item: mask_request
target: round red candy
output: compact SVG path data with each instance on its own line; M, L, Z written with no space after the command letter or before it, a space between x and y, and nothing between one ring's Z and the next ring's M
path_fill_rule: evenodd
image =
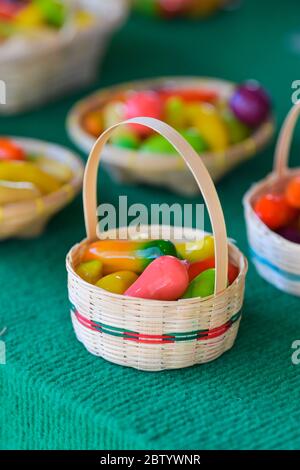
M23 149L18 145L14 142L8 139L4 138L0 139L0 161L3 160L25 160L26 156L26 155Z
M295 177L288 183L285 194L287 200L290 205L295 208L300 209L300 176L296 176L298 177Z
M135 92L129 97L125 103L125 115L126 119L129 119L139 117L150 117L160 119L162 115L162 104L159 96L156 92L152 91L142 91L140 92ZM145 136L151 133L152 131L144 126L138 125L131 125L139 135Z
M270 229L275 230L279 229L287 225L293 221L299 212L294 208L290 206L286 199L284 195L274 194L269 193L259 198L256 202L254 206L254 210L258 216Z
M158 0L159 5L161 10L164 15L169 16L175 16L183 13L191 6L192 2L192 0Z

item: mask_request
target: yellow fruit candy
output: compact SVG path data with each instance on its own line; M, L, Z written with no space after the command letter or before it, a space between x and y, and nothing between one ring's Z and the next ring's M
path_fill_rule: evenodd
M82 10L78 10L80 11L75 12L74 18L76 25L80 27L80 28L84 28L89 26L94 23L94 19L92 15L87 11Z
M12 181L13 182L28 182L33 184L40 190L42 194L46 194L57 191L61 187L61 183L51 176L52 175L47 174L41 170L33 163L27 161L23 162L4 161L0 163L0 180Z
M24 182L18 182L18 183L7 181L0 181L0 205L4 205L7 204L20 202L34 199L40 196L40 191L33 184Z
M228 147L229 143L229 138L226 127L224 123L218 113L215 107L208 103L205 103L197 105L198 110L194 107L189 113L193 112L194 120L194 127L196 127L200 133L207 142L213 151L223 151Z
M40 9L36 4L32 3L33 4L30 4L24 8L18 13L14 19L15 24L20 27L27 28L31 28L40 27L44 25L44 19L42 13Z
M43 157L39 157L35 162L38 167L39 168L46 173L52 176L57 180L63 183L67 183L72 179L73 175L71 168L64 164L56 160Z
M119 271L112 274L107 275L101 279L96 283L96 286L113 293L122 295L138 278L138 275L133 272L129 271Z
M204 260L210 258L214 256L214 238L211 236L205 236L202 240L193 242L188 242L176 244L177 253L184 259L188 260L191 263Z
M84 280L89 283L94 284L102 277L103 267L103 265L101 261L95 260L91 260L93 261L89 261L81 263L76 269L76 273Z

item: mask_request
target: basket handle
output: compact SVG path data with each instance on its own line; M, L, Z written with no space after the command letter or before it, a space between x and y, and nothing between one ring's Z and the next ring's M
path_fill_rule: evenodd
M144 125L159 133L169 141L183 158L193 175L203 195L210 218L215 239L216 276L215 289L215 294L221 293L227 286L228 257L227 232L222 208L214 185L210 176L200 157L191 146L180 134L167 124L152 118L140 117L125 121L111 127L103 132L94 145L87 162L84 178L83 189L83 201L86 231L88 240L94 241L97 237L97 175L100 156L106 143L114 130L121 125L136 124Z
M288 167L288 162L291 144L294 131L298 118L300 114L300 101L292 107L287 116L285 120L281 129L275 151L274 166L273 171L278 178L282 177L286 171Z

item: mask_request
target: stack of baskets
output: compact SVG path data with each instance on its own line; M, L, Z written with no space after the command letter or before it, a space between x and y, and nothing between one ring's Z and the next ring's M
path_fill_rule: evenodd
M97 141L91 152L86 168L84 182L84 209L87 235L87 239L74 246L67 255L68 286L73 324L77 337L92 354L102 357L111 362L144 370L153 371L186 367L214 360L233 346L238 331L243 300L247 262L241 251L227 240L226 229L223 213L214 185L205 166L195 151L176 131L166 124L151 118L137 118L125 122L145 125L158 132L173 144L186 163L196 180L205 200L212 224L215 239L216 271L215 294L206 298L194 298L169 302L140 299L114 294L86 282L79 277L75 271L87 244L97 238L97 201L96 196L97 174L100 156L107 141L117 125L104 132ZM232 285L227 286L228 254L230 260L239 267L239 275ZM202 238L205 233L191 229L188 236L193 235ZM147 226L140 231L147 233ZM160 227L161 234L165 227Z
M300 174L300 168L293 169L289 169L287 165L293 132L300 112L300 103L298 103L292 109L287 117L280 134L275 154L274 165L273 172L264 179L252 187L245 195L244 200L245 215L252 258L259 274L266 280L280 289L288 293L300 296L300 245L287 240L271 230L262 222L256 214L253 208L255 202L260 196L269 192L279 192L285 187L287 182L293 177Z
M97 73L99 60L104 55L107 43L112 33L124 20L127 14L128 6L126 0L78 0L77 3L95 16L95 22L83 29L76 29L67 22L65 26L52 37L46 36L42 41L18 39L14 47L0 46L0 65L2 90L5 95L5 104L0 106L0 114L9 114L21 111L41 103L78 86L82 86L94 79ZM71 0L70 7L75 2Z

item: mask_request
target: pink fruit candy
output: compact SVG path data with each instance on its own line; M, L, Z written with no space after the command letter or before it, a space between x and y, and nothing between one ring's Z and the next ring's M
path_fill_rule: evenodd
M161 256L153 261L144 271L140 276L130 287L124 294L127 296L147 299L169 301L176 300L181 297L188 287L189 280L186 262L181 261L173 256Z
M162 104L159 96L156 92L149 90L151 91L143 91L134 93L129 97L125 103L125 115L126 119L129 119L137 117L150 117L160 119L162 114ZM137 134L144 136L151 134L152 130L140 125L132 125Z

